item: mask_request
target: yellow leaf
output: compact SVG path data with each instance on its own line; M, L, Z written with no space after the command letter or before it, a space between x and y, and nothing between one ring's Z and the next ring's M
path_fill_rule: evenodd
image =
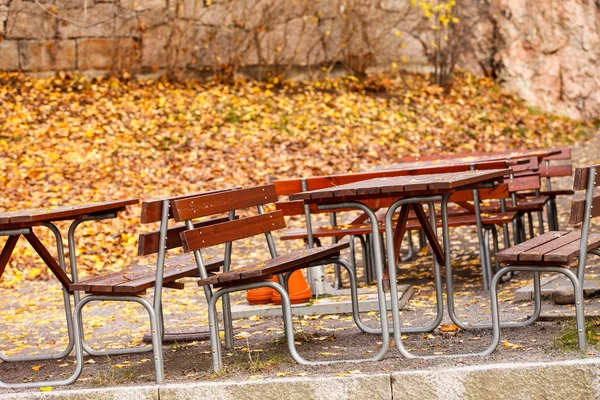
M41 386L40 391L45 392L47 392L52 391L52 387L48 387L50 386L46 387L42 387Z
M38 366L33 366L31 369L34 371L39 371L41 367L41 365L36 365Z

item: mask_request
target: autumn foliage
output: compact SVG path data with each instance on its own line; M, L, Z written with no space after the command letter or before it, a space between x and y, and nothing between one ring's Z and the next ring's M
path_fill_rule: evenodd
M353 77L309 82L279 82L276 78L269 83L239 81L232 85L194 81L173 83L166 80L140 81L129 78L93 80L64 75L48 79L36 79L17 74L0 74L0 184L2 188L0 210L98 201L106 199L171 195L235 185L253 185L280 178L340 173L363 170L408 155L462 151L549 146L582 139L592 128L591 124L550 116L528 108L516 99L503 93L492 80L461 73L448 96L422 76L376 77L361 81ZM140 208L134 207L118 219L85 225L79 230L80 267L84 274L121 268L135 257ZM21 279L44 277L46 270L23 240L4 277L4 286ZM41 239L52 244L52 237L40 227Z

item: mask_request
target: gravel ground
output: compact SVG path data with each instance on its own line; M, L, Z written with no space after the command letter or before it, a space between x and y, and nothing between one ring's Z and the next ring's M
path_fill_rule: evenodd
M566 317L574 315L574 307L543 302L544 320L525 328L501 330L502 342L497 351L488 357L464 357L424 360L404 359L393 346L381 362L345 363L323 366L304 366L296 364L287 351L281 318L252 318L234 321L236 337L235 347L229 350L223 349L225 369L215 374L211 368L210 348L208 340L185 343L176 343L164 346L166 382L179 382L203 380L238 380L292 376L332 375L434 368L506 362L549 361L598 356L600 349L591 343L586 354L564 344L568 333L574 329L574 320ZM0 288L0 300L4 306L0 313L3 329L0 333L0 350L8 355L46 353L52 348L63 348L66 342L66 331L59 287L51 282L21 282L13 289ZM349 315L303 317L295 320L297 348L301 355L310 360L333 360L341 358L368 358L377 353L381 345L381 337L360 333ZM461 228L452 231L453 261L455 276L456 304L458 315L470 324L489 320L489 300L482 288L475 232L471 229ZM138 305L120 303L104 304L90 306L85 313L86 331L92 345L98 348L141 345L141 336L147 331L145 316ZM151 352L133 355L104 357L86 357L86 364L79 380L65 389L153 383L154 377ZM408 334L404 340L405 347L417 354L451 354L480 351L487 347L492 335L488 330L455 330L446 315L443 323L445 332L437 330L428 334ZM432 281L432 263L429 255L422 255L400 267L399 282L414 284L415 294L401 314L403 326L420 326L435 318L435 300ZM194 284L189 284L184 291L167 291L164 298L167 329L205 329L207 318L203 296ZM74 368L74 357L59 360L14 363L0 362L0 372L5 382L66 378ZM501 286L501 318L506 321L524 319L534 310L531 302L514 302L514 290L531 283L530 274L520 274ZM598 148L598 136L581 148L576 148L573 157L577 165L596 161L593 149ZM252 242L242 244L235 260L252 259L265 256L267 249L258 251ZM600 315L600 298L587 298L586 315ZM560 199L558 204L563 228L569 213L569 199ZM600 263L590 257L587 277L594 278L600 274ZM372 312L363 314L364 320L372 326L378 326L378 315ZM568 188L571 179L563 179L558 186ZM234 295L234 302L244 301L243 294ZM299 243L286 243L286 248L299 247ZM592 325L600 319L589 318ZM594 223L594 229L600 230L599 223Z

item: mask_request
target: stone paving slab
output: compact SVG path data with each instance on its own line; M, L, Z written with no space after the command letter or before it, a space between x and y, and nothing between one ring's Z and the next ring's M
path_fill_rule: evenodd
M352 313L352 304L348 294L347 299L341 300L338 296L324 297L315 300L309 303L304 303L292 305L292 313L297 316L312 315L323 315L347 313ZM282 315L281 306L271 304L261 305L237 304L232 307L232 315L233 319L247 318L252 316L273 317ZM359 289L359 306L360 312L378 311L379 307L377 293L369 292ZM407 304L414 292L412 285L398 285L398 299L401 309ZM391 303L388 298L387 303L388 310L391 310Z
M562 274L558 274L541 278L542 294L542 299L547 300L553 299L556 304L574 304L574 296L572 284L568 278ZM600 278L585 278L583 287L586 298L600 294ZM533 299L533 286L532 284L515 291L515 301L529 301Z
M401 399L405 400L504 399L600 399L600 358L542 363L517 363L474 366L373 374L353 374L346 376L334 376L268 379L245 381L201 382L162 385L79 390L57 390L49 392L32 392L4 394L2 400L53 400L183 400L209 398L213 400L235 399L240 400L252 399L271 400L308 400Z

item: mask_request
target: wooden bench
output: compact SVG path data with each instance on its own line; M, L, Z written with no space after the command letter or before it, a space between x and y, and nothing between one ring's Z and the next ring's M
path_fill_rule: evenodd
M141 223L145 224L160 222L160 229L140 234L138 250L138 256L156 255L156 262L136 262L119 272L106 274L71 283L68 288L73 291L84 291L87 295L75 303L74 322L77 351L81 355L84 347L82 327L82 308L92 301L118 301L137 302L145 308L149 315L152 346L98 351L87 347L86 351L92 355L106 355L136 353L153 350L156 380L159 384L164 378L164 370L162 354L163 323L162 318L162 288L184 289L184 284L177 281L183 278L200 276L200 271L193 258L188 253L166 259L166 251L183 246L180 235L187 227L183 226L168 227L169 220L173 218L172 207L173 202L208 195L227 192L233 189L228 189L211 192L189 194L184 196L168 197L142 202ZM215 273L225 264L223 259L210 259L205 266L206 273ZM202 229L230 220L227 218L196 222L196 228ZM153 303L140 296L150 288L155 288Z
M571 202L570 224L582 224L580 231L551 231L498 253L495 257L508 265L496 273L492 282L492 309L498 314L497 303L497 284L504 274L514 271L534 272L534 277L538 282L534 285L536 308L532 322L536 319L540 312L539 274L545 272L560 273L565 275L572 283L574 287L576 316L579 347L584 352L586 348L586 334L583 293L583 286L587 254L591 253L600 257L600 233L590 233L590 224L591 218L600 216L600 194L594 195L594 188L600 185L600 165L593 165L588 167L576 168L573 186L573 191L586 190L584 199L576 199ZM578 257L576 275L567 267Z
M264 212L264 205L277 202L278 198L274 184L197 197L176 200L173 204L173 211L176 221L185 221L187 229L180 234L185 252L198 251L196 261L202 277L197 283L204 288L209 304L209 321L214 369L218 371L222 365L216 308L216 302L222 295L260 287L270 287L278 291L282 298L283 313L287 339L291 354L298 363L310 363L299 356L295 350L293 328L289 298L284 288L270 279L277 274L283 284L285 276L298 269L312 266L316 263L331 263L340 262L348 271L351 276L353 293L356 294L356 284L351 267L338 259L340 251L348 247L347 241L315 248L298 250L282 255L277 255L271 232L287 227L281 210ZM254 260L249 264L209 276L200 250L225 243L234 243L258 235L264 235L272 257L264 261ZM257 215L241 217L237 220L224 222L204 227L193 227L193 219L234 212L255 207L258 211ZM213 292L213 288L219 287L219 291ZM386 334L388 327L384 325L385 330Z
M139 295L144 294L146 290L155 286L157 279L157 261L149 263L143 263L135 262L122 271L90 278L70 285L70 290L77 291L83 291L88 294L117 295ZM198 277L199 273L193 257L184 254L165 259L162 286L175 289L184 289L183 284L176 281L188 277ZM164 201L170 202L180 199L204 195L200 193L194 193L188 195L155 199L142 202L142 209L140 219L141 223L145 224L157 222L166 223L172 218L172 213L168 215L165 222L161 210ZM159 253L160 245L160 229L140 234L138 242L138 256L145 256ZM167 229L165 241L161 248L168 250L183 246L179 235L185 229L185 225ZM211 273L223 266L223 258L210 260L206 267ZM198 222L196 226L201 227L226 221L228 218L221 218L211 221Z

